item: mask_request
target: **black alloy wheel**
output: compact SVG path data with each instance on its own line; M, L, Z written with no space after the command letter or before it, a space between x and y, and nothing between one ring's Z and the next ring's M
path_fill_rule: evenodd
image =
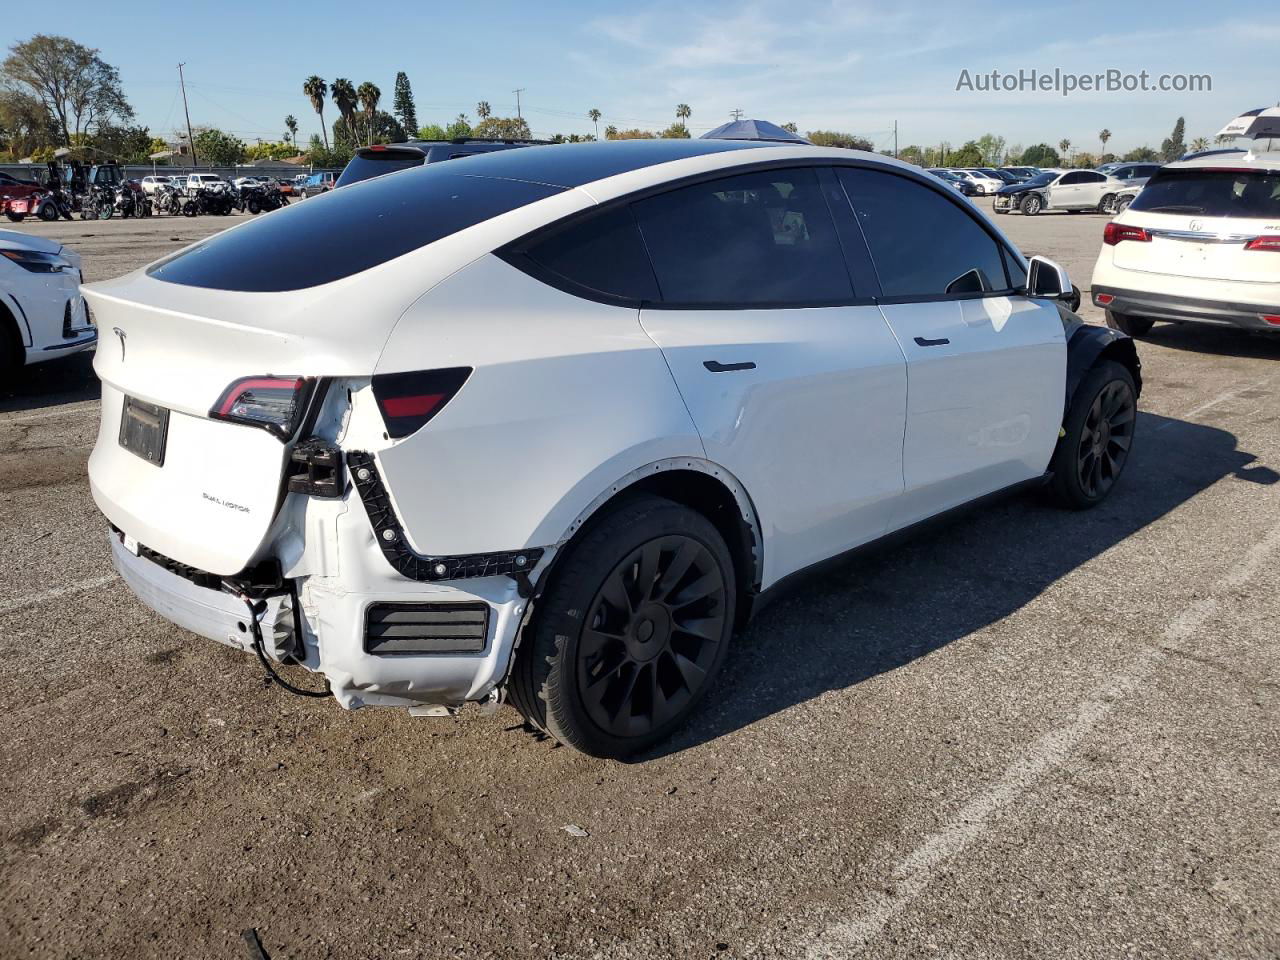
M724 579L709 548L688 536L672 535L651 540L620 561L606 577L590 605L579 642L577 662L577 689L588 714L600 729L619 738L645 736L679 716L707 678L723 640L726 616Z
M1062 505L1076 509L1090 508L1102 502L1110 493L1123 472L1131 455L1137 419L1137 390L1132 376L1127 368L1112 360L1103 360L1092 368L1075 391L1051 465L1053 494Z
M1136 406L1131 387L1122 380L1112 380L1096 396L1085 419L1077 446L1077 475L1082 489L1090 499L1100 499L1107 494L1123 470L1132 443L1136 412Z
M601 509L555 561L521 640L507 685L511 702L530 724L559 741L593 756L619 758L638 753L666 738L684 724L711 687L728 651L737 607L737 582L734 562L720 530L701 512L656 495L637 494Z

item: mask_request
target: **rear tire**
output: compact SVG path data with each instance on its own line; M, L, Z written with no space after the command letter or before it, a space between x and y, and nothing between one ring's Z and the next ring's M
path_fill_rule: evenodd
M1073 509L1088 509L1104 501L1122 474L1131 454L1136 420L1137 391L1131 373L1118 362L1104 360L1092 367L1076 391L1063 425L1064 435L1060 438L1051 463L1053 496L1061 506Z
M1130 196L1118 197L1115 203L1115 208L1114 212L1117 216L1123 213L1130 206L1133 201L1134 197Z
M1105 320L1107 326L1135 338L1140 337L1148 333L1152 327L1155 321L1146 318L1106 311Z
M52 222L58 220L59 216L57 208L54 204L50 203L40 208L38 212L39 219L45 222Z
M714 525L699 513L669 500L647 495L624 501L593 522L558 562L518 652L509 683L511 702L529 723L561 742L593 756L621 758L651 747L685 724L711 685L727 654L736 606L735 570L728 548Z
M23 215L14 213L6 210L5 215L11 222L20 223L24 219Z

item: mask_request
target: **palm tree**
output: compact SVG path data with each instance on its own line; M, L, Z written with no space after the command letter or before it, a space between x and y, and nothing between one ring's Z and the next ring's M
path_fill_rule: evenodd
M1209 148L1209 142L1207 138L1203 137L1198 137L1193 140L1190 145L1190 149L1195 152L1206 150Z
M330 86L330 91L333 101L346 125L348 133L354 143L356 137L355 122L355 109L357 102L357 95L356 90L351 81L345 78L337 78Z
M326 151L330 150L327 132L323 119L323 108L326 90L325 81L317 75L313 75L304 81L303 89L305 94L309 99L320 120Z
M1060 141L1058 145L1061 152L1064 164L1066 163L1069 156L1071 141L1065 138Z
M595 134L597 141L599 138L598 122L602 116L601 110L593 108L588 111L588 118L592 121L595 128Z
M683 125L687 125L687 121L691 116L691 108L686 104L682 103L677 105L675 113L677 118Z
M612 139L616 137L618 133L617 127L612 125L606 126L605 135L606 139Z
M476 108L477 115L482 122L490 116L492 112L490 104L486 101L483 100L477 103Z
M379 102L381 93L379 88L371 82L367 81L362 83L356 91L356 95L362 107L367 122L369 142L371 146L373 137L373 122Z
M290 115L285 118L285 124L288 134L287 138L296 150L298 122L294 116Z
M1105 128L1099 132L1098 136L1102 145L1102 152L1105 153L1107 143L1112 136L1111 130Z

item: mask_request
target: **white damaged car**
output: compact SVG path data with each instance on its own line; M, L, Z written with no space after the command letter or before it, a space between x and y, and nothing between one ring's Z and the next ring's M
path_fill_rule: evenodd
M7 230L0 230L0 378L11 376L19 367L70 355L93 347L97 339L97 332L80 293L81 260L78 254L53 239Z
M225 231L137 272L86 289L107 338L94 363L102 382L102 427L88 467L93 496L110 523L114 563L137 596L178 625L252 654L288 688L333 696L347 709L376 704L444 714L469 701L511 701L529 721L561 741L596 755L621 756L646 748L681 725L710 687L737 630L772 589L816 564L993 494L1045 482L1070 507L1095 505L1111 492L1131 453L1141 378L1133 342L1116 331L1084 326L1057 301L1072 290L1065 272L1039 257L1028 263L974 206L919 170L873 154L758 141L667 140L533 147L415 168L359 183Z

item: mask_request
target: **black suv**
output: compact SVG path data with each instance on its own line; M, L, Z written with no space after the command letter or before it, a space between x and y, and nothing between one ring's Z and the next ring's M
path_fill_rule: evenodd
M377 144L358 149L337 180L335 187L340 187L420 165L513 148L551 143L544 140L472 138L457 138L446 141L411 140L401 143L386 145Z

